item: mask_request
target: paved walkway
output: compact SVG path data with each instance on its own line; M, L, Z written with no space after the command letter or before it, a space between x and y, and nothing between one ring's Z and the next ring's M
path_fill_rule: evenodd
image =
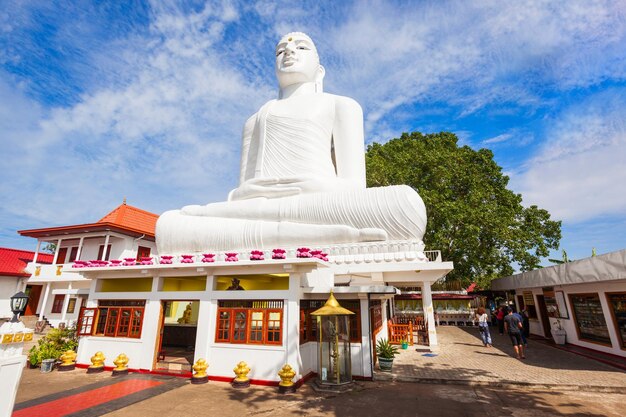
M626 390L626 372L602 363L540 343L530 340L525 360L516 359L509 338L492 332L493 348L485 348L480 341L477 328L470 327L438 326L439 351L436 356L423 356L429 352L418 346L411 347L396 357L391 374L375 370L375 380L389 380L467 384L480 385L530 385L538 387L557 387L561 389L586 389L612 391Z
M449 415L490 417L605 416L622 416L626 397L626 372L599 362L532 341L525 361L512 358L513 351L508 338L495 334L493 348L483 348L475 328L440 327L439 331L440 349L438 356L421 356L427 351L418 351L413 347L396 358L393 375L376 371L376 380L372 382L356 382L354 391L340 395L315 392L308 384L300 388L296 394L280 395L275 387L252 387L238 391L226 383L212 382L202 385L191 385L189 379L137 374L113 378L110 373L86 374L84 369L43 374L39 370L25 369L16 398L15 417L64 416L82 417L169 416L204 415L235 416L249 415L294 416L298 415L321 416L387 415L392 409L394 416L426 416ZM415 381L428 383L403 383L397 381Z

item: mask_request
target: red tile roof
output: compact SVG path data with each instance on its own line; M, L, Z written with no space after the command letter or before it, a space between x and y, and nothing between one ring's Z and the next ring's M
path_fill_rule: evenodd
M123 203L123 204L115 209L98 221L98 223L109 223L118 225L122 227L143 232L154 237L155 232L156 222L159 216L158 215Z
M28 263L32 261L34 257L34 252L30 251L0 247L0 276L9 276L28 277L32 275L24 271ZM37 261L43 264L51 264L53 260L54 256L50 254L39 253Z
M137 236L143 236L154 239L156 223L159 215L128 205L125 202L119 206L101 219L95 223L26 230L17 231L20 235L38 238L45 237L52 237L64 234L86 232L113 230Z

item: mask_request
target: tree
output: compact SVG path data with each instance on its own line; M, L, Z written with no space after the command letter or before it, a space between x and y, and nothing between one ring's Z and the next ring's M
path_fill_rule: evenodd
M448 275L447 280L459 280L465 283L475 281L486 287L492 279L512 274L516 263L523 272L538 267L541 259L548 256L550 249L558 248L561 235L561 222L551 220L548 212L535 206L522 207L522 196L507 189L509 179L493 159L493 153L487 149L474 150L467 146L458 147L456 134L445 132L424 135L416 131L392 140L384 144L374 143L368 147L366 155L367 181L369 187L406 184L418 190L426 206L428 217L428 223L424 240L427 249L440 249L444 260L454 261L455 270Z
M55 243L48 243L42 248L42 252L50 253L53 254L56 252L57 244Z

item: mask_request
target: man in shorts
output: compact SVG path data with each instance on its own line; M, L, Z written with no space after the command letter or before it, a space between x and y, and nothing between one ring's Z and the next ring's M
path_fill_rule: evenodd
M525 359L524 351L524 347L522 339L521 331L523 326L519 318L514 315L512 309L508 307L507 314L504 318L504 323L505 331L509 336L513 345L516 354L518 359Z

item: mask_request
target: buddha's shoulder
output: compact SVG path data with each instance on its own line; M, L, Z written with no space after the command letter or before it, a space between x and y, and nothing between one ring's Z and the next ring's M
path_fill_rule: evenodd
M326 93L322 95L327 96L327 100L331 100L333 102L335 109L337 113L343 113L347 112L354 113L362 113L362 109L360 105L357 101L352 98L344 96Z

